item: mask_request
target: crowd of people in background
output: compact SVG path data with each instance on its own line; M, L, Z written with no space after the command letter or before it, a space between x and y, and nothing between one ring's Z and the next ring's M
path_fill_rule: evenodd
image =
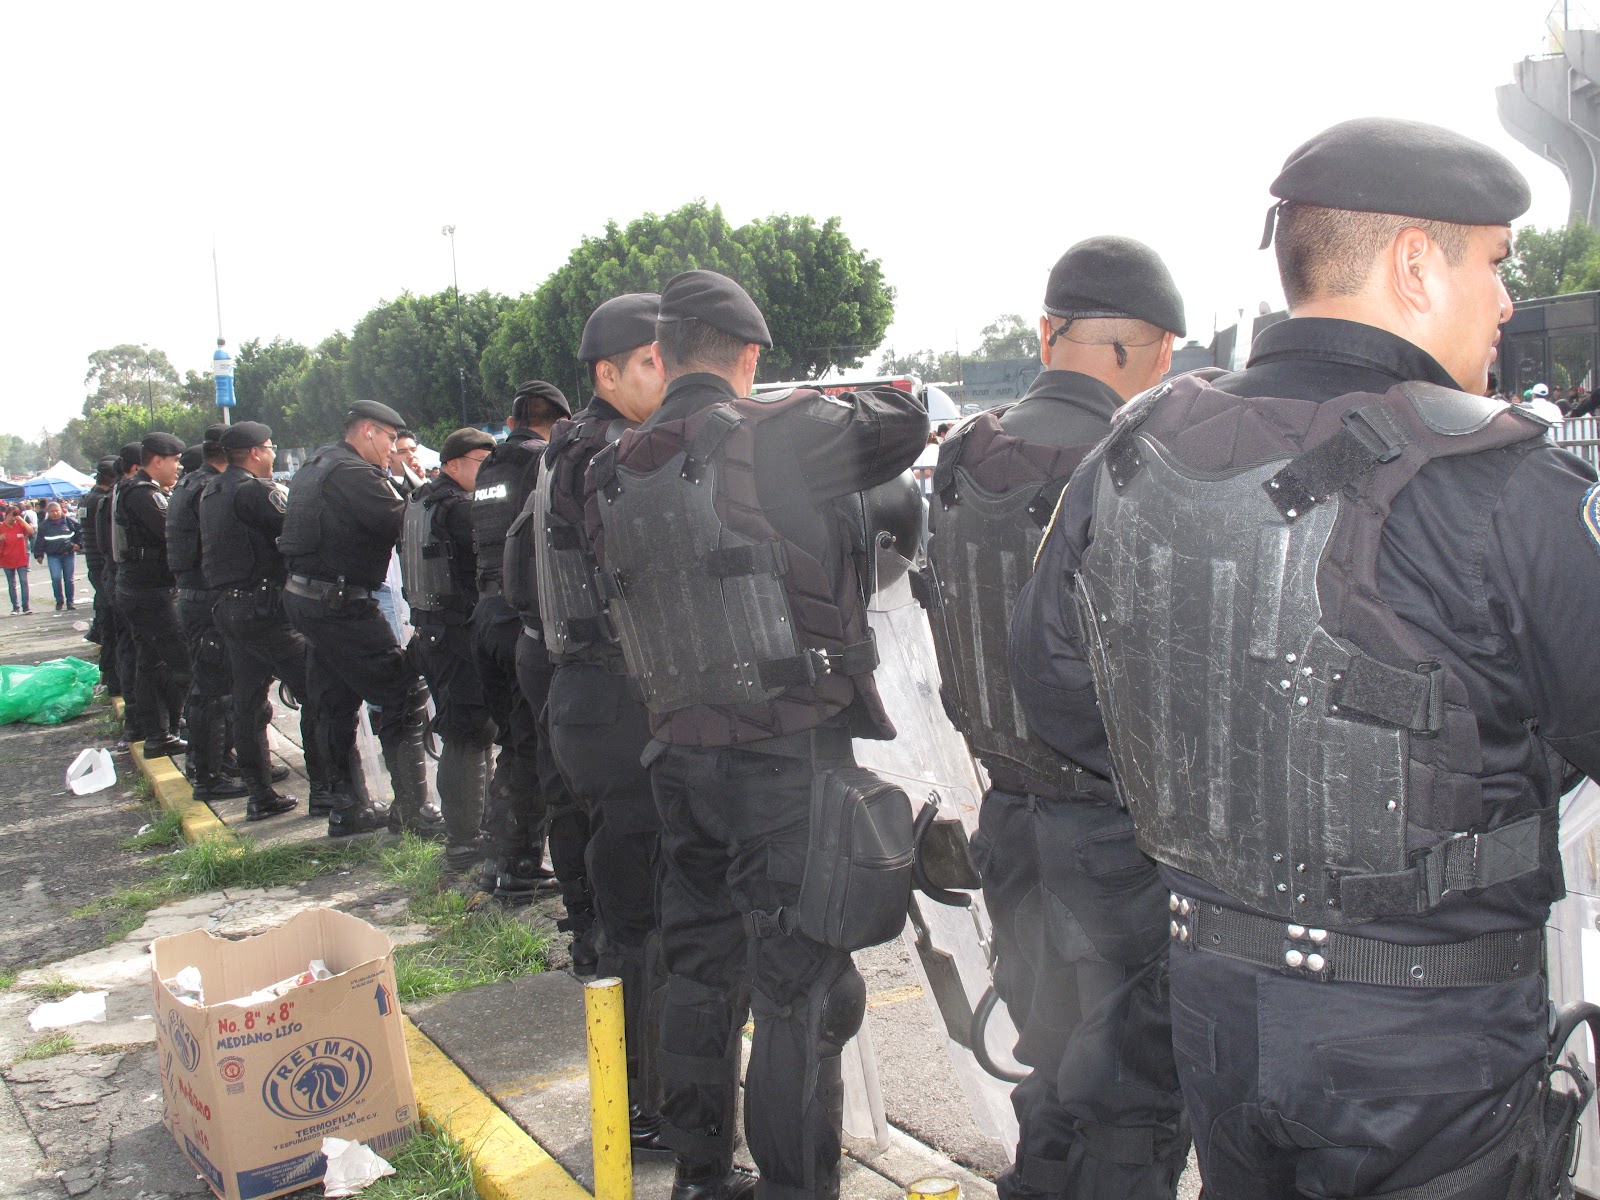
M30 556L36 564L48 564L56 612L75 611L76 556L83 551L81 526L77 518L76 501L51 499L7 504L0 511L0 566L5 572L12 616L31 615L29 569Z

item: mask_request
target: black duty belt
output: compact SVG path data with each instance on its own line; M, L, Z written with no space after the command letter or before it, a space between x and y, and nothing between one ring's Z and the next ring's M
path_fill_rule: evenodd
M178 588L175 597L180 601L198 602L215 601L221 589L212 589Z
M285 592L306 598L324 602L328 602L341 592L345 600L359 600L369 598L372 594L371 590L354 584L341 584L300 575L290 575L282 587Z
M1532 976L1542 968L1544 938L1541 930L1493 932L1466 941L1444 944L1402 945L1254 915L1172 893L1169 900L1171 941L1184 949L1214 953L1310 980L1396 987L1462 987L1492 985Z
M279 590L279 586L266 581L262 581L251 587L226 587L222 589L222 597L233 600L254 600Z

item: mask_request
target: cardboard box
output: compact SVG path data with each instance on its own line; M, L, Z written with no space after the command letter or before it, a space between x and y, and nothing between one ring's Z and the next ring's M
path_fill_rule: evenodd
M164 1123L199 1174L223 1200L263 1200L316 1183L327 1167L320 1149L325 1134L361 1141L380 1154L408 1139L416 1129L417 1111L397 998L389 938L366 922L336 910L305 910L274 930L238 941L217 938L202 929L153 942L153 987ZM334 977L296 987L274 1001L243 1005L229 1003L305 971L312 959L323 959ZM183 1003L164 982L189 965L201 971L205 1007Z

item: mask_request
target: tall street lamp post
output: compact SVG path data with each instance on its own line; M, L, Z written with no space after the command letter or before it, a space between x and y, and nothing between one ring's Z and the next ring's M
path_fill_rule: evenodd
M444 225L441 232L450 239L452 263L452 274L455 305L455 323L461 410L463 425L469 424L467 408L465 371L461 326L461 310L454 237L455 225Z

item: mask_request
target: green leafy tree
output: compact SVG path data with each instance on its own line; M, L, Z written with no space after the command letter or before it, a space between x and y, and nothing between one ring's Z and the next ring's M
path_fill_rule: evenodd
M903 356L896 356L892 350L884 354L877 367L877 374L886 376L907 374L915 375L925 382L958 380L961 376L961 356L954 351L936 352L930 348Z
M988 360L1031 359L1038 360L1040 353L1040 342L1036 327L1028 324L1017 313L998 316L995 321L981 330L981 342L971 357Z
M296 341L280 338L265 343L259 338L241 343L234 357L235 420L260 420L273 427L275 436L279 428L285 426L285 413L296 402L298 382L311 365L312 351Z
M284 407L282 430L274 426L275 441L280 445L310 449L333 441L339 436L350 401L346 380L348 367L349 337L337 330L309 353L305 369L296 378L293 385L293 401Z
M133 344L122 344L111 348L98 350L88 356L89 369L83 379L87 390L83 411L86 417L108 405L129 405L158 406L175 398L180 390L179 374L161 350Z
M464 362L467 423L499 420L504 404L487 402L478 363L508 303L507 298L485 291L461 296L462 359L457 357L455 296L451 290L428 296L405 294L368 312L350 333L345 380L348 400L375 399L397 408L416 428L454 419L453 429L462 423L461 378L457 362Z
M741 283L764 312L775 346L763 356L762 378L813 377L832 366L855 366L880 343L892 317L893 291L883 281L879 262L854 249L834 218L819 225L812 218L781 215L734 228L719 208L699 199L665 215L646 214L624 227L610 221L601 237L585 238L564 264L532 294L512 305L483 354L482 374L489 389L509 395L520 381L538 376L559 385L576 404L586 385L586 374L575 356L585 321L599 303L625 292L657 291L677 272L698 268L715 270Z
M1501 265L1502 277L1513 301L1600 289L1600 233L1577 217L1566 226L1542 230L1529 225L1515 232L1512 256Z
M79 447L85 462L92 463L106 455L116 453L124 444L138 440L151 431L169 432L189 445L201 441L205 427L213 422L213 413L177 399L170 399L156 405L153 415L145 406L134 404L107 405L88 415L79 436Z

